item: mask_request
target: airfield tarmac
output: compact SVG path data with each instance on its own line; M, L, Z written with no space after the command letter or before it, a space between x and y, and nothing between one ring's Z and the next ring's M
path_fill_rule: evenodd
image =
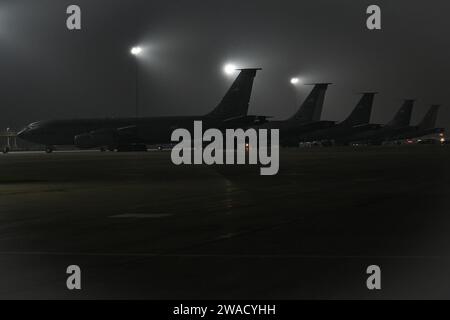
M245 167L173 166L170 160L170 151L139 153L102 153L98 152L14 153L0 156L0 298L114 298L187 299L414 298L450 298L450 147L436 146L282 149L280 155L280 173L275 176L259 176L259 168ZM370 292L366 287L366 267L372 264L380 265L382 272L382 290ZM82 291L69 291L66 287L66 268L74 263L82 269Z

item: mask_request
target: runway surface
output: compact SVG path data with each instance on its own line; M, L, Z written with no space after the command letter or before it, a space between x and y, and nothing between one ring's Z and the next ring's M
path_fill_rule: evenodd
M141 153L66 152L49 154L39 153L13 153L0 156L0 298L88 298L213 299L385 298L450 298L450 148L438 146L405 146L401 147L291 149L281 150L280 173L275 176L260 176L258 167L173 166L170 160L170 151ZM373 264L380 265L382 272L382 291L369 291L366 287L366 267ZM66 287L66 267L73 264L82 267L82 291L69 291Z

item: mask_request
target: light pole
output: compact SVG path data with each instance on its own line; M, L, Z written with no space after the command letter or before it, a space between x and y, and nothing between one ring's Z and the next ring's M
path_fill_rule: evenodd
M9 149L11 147L10 144L10 128L8 128L6 129L7 141L7 148Z
M131 48L130 52L134 57L135 55L135 117L138 118L139 114L139 91L138 72L138 57L142 52L142 48L138 46L136 46Z

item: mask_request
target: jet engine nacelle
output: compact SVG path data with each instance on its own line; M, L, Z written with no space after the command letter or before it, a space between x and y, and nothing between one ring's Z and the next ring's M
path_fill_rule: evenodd
M78 148L85 149L99 147L108 146L112 146L116 144L118 135L117 130L113 129L101 129L97 130L75 136L74 140L75 144Z

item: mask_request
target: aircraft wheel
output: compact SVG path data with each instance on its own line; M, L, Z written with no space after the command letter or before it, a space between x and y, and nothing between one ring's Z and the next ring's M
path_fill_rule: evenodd
M100 152L106 152L106 148L102 147L100 148Z
M7 146L3 148L2 152L5 154L9 153L10 149L8 146Z
M55 149L51 146L47 146L45 149L45 152L48 153L48 154L53 152L54 150Z

